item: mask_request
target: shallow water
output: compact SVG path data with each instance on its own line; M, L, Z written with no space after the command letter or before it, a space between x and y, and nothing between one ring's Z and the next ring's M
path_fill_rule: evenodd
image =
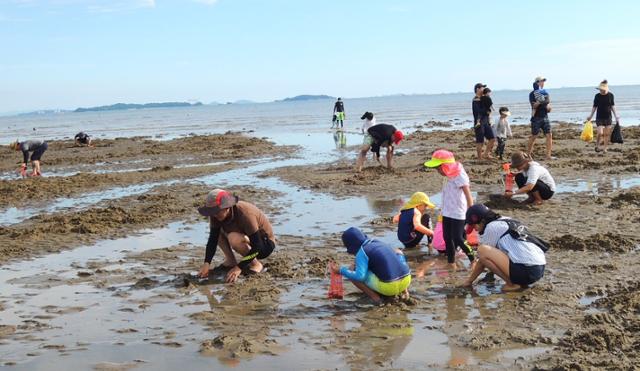
M365 367L371 360L398 368L444 367L448 365L475 365L501 355L494 352L473 352L450 345L442 326L454 326L463 332L465 321L483 316L502 299L489 295L500 291L499 285L479 284L474 291L461 291L451 295L448 287L466 272L453 274L442 266L439 258L424 280L416 280L412 286L415 298L429 304L427 310L393 313L382 322L376 309L358 296L349 296L343 301L330 301L325 298L327 281L315 279L300 285L285 286L278 300L276 316L290 319L291 323L270 325L269 334L282 348L276 357L259 355L240 360L198 355L198 344L217 335L206 331L188 315L208 310L221 310L225 300L219 293L222 283L202 286L196 291L182 291L170 283L176 276L148 262L136 262L125 259L128 254L185 244L204 246L207 234L206 223L187 224L178 222L121 239L101 241L93 245L4 266L0 271L0 300L5 308L2 323L29 326L43 326L34 338L21 336L21 330L0 344L0 358L6 364L16 363L15 369L86 368L105 362L123 363L138 360L136 369L175 369L181 367L247 368L276 369L293 364L300 368L330 368ZM307 164L344 158L352 159L354 152L342 150L343 139L336 145L332 133L316 134L293 133L276 137L281 144L304 143L305 151L299 158L262 162L238 169L190 180L206 184L212 187L242 185L273 189L283 194L274 196L273 205L285 205L287 212L272 217L276 233L300 236L321 236L327 233L338 233L351 225L363 226L369 232L368 221L381 215L394 213L409 195L387 195L383 198L347 197L339 198L298 188L274 178L256 177L260 172L282 166ZM101 192L93 199L85 196L67 200L58 200L33 213L91 206L109 194L115 198L148 191L152 184ZM331 338L334 327L347 334L349 340L339 344L339 351L324 350L343 340ZM149 289L138 289L133 286L140 277L160 283ZM424 251L407 253L413 266L426 259ZM395 245L395 232L375 236ZM92 283L83 275L99 271L102 278ZM358 145L362 137L348 132L345 139ZM24 218L25 214L15 216L5 215L3 220ZM535 350L528 349L516 354L535 354ZM202 247L192 269L197 269ZM248 312L248 316L261 316L259 312Z

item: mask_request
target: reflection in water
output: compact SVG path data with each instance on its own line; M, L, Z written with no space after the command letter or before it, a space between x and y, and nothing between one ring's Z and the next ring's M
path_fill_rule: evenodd
M367 202L369 207L372 212L379 214L397 213L400 209L404 203L404 200L401 198L386 200L367 198Z
M346 148L347 144L347 137L345 132L341 130L335 130L333 134L334 144L335 142L336 149L342 149Z
M406 312L394 306L378 307L366 312L358 321L361 325L347 330L347 323L343 316L334 316L329 321L331 328L336 334L340 334L336 340L337 349L344 352L345 359L352 369L360 369L365 367L390 365L400 357L412 339L415 330L411 321L408 317Z

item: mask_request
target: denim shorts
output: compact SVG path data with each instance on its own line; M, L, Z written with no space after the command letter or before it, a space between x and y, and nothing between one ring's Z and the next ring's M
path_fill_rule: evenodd
M532 135L538 135L540 131L541 129L545 135L551 133L551 128L550 123L548 117L540 118L538 118L534 117L531 121L531 131Z

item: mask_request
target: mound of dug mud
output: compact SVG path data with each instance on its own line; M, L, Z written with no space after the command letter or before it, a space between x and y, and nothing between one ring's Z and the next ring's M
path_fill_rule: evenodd
M640 206L640 188L633 188L626 192L621 193L612 198L610 207L616 209L627 206L633 206L637 207Z
M572 329L568 331L558 344L558 348L564 355L555 356L547 360L552 362L548 369L559 370L614 369L636 369L640 358L640 302L640 281L636 280L609 291L605 292L605 297L596 301L594 305L605 312L586 315L583 320Z
M622 253L631 251L636 248L638 241L608 232L604 234L599 233L583 238L577 237L573 235L566 234L561 236L552 238L549 242L551 246L551 249L563 250L586 251L606 251Z

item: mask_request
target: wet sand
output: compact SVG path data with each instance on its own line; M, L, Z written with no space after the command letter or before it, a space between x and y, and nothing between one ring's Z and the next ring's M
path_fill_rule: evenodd
M472 291L457 287L467 274L465 258L457 271L447 270L441 257L429 256L425 250L405 251L413 271L427 265L425 278L414 277L411 300L374 306L345 281L345 300L327 300L326 263L331 259L352 262L341 247L339 233L312 233L313 226L305 226L301 235L279 234L276 252L265 261L266 272L257 276L242 276L236 285L223 285L224 271L214 270L206 281L191 276L202 261L207 234L206 221L194 211L212 185L182 181L209 172L223 172L243 164L208 165L201 169L174 167L191 154L191 145L176 151L161 146L158 155L169 168L119 174L79 174L78 186L64 186L70 177L34 179L55 196L33 194L41 202L51 202L55 197L79 195L90 189L177 179L176 184L154 186L143 193L103 201L85 208L46 213L14 225L0 227L1 267L4 276L0 301L0 351L3 365L27 370L52 364L107 370L174 368L179 367L240 367L320 369L337 368L418 369L456 367L471 369L633 368L638 362L638 284L635 271L640 259L637 236L632 232L639 221L640 187L605 186L605 180L638 177L640 128L625 128L625 146L615 146L608 155L594 154L592 146L578 141L579 127L563 124L556 131L559 158L548 163L560 186L573 183L543 207L522 206L489 197L501 189L498 162L483 163L472 159L474 147L469 132L412 133L393 172L369 165L362 174L353 174L351 162L280 168L260 177L278 176L290 183L341 198L370 195L386 205L376 216L354 210L354 221L376 236L393 236L392 211L415 190L439 193L443 178L421 168L432 150L450 142L471 176L473 190L500 213L525 221L533 231L552 243L546 275L536 286L521 293L500 294L501 282L481 282ZM280 202L278 190L249 186L236 186L229 188L262 208L276 223L295 224L302 205ZM263 143L262 152L250 152L241 157L248 160L288 153L286 149ZM526 129L514 127L517 138L508 142L508 149L522 147ZM122 146L122 164L110 165L115 169L130 167L125 152L140 139ZM310 205L311 212L331 212L331 204L322 204L322 210ZM233 149L249 144L240 136L238 147L233 141L224 141ZM15 195L2 205L21 202ZM222 262L218 253L212 266ZM101 326L81 326L99 321ZM586 186L582 193L569 192ZM543 153L539 139L537 155ZM213 160L205 156L200 164Z

